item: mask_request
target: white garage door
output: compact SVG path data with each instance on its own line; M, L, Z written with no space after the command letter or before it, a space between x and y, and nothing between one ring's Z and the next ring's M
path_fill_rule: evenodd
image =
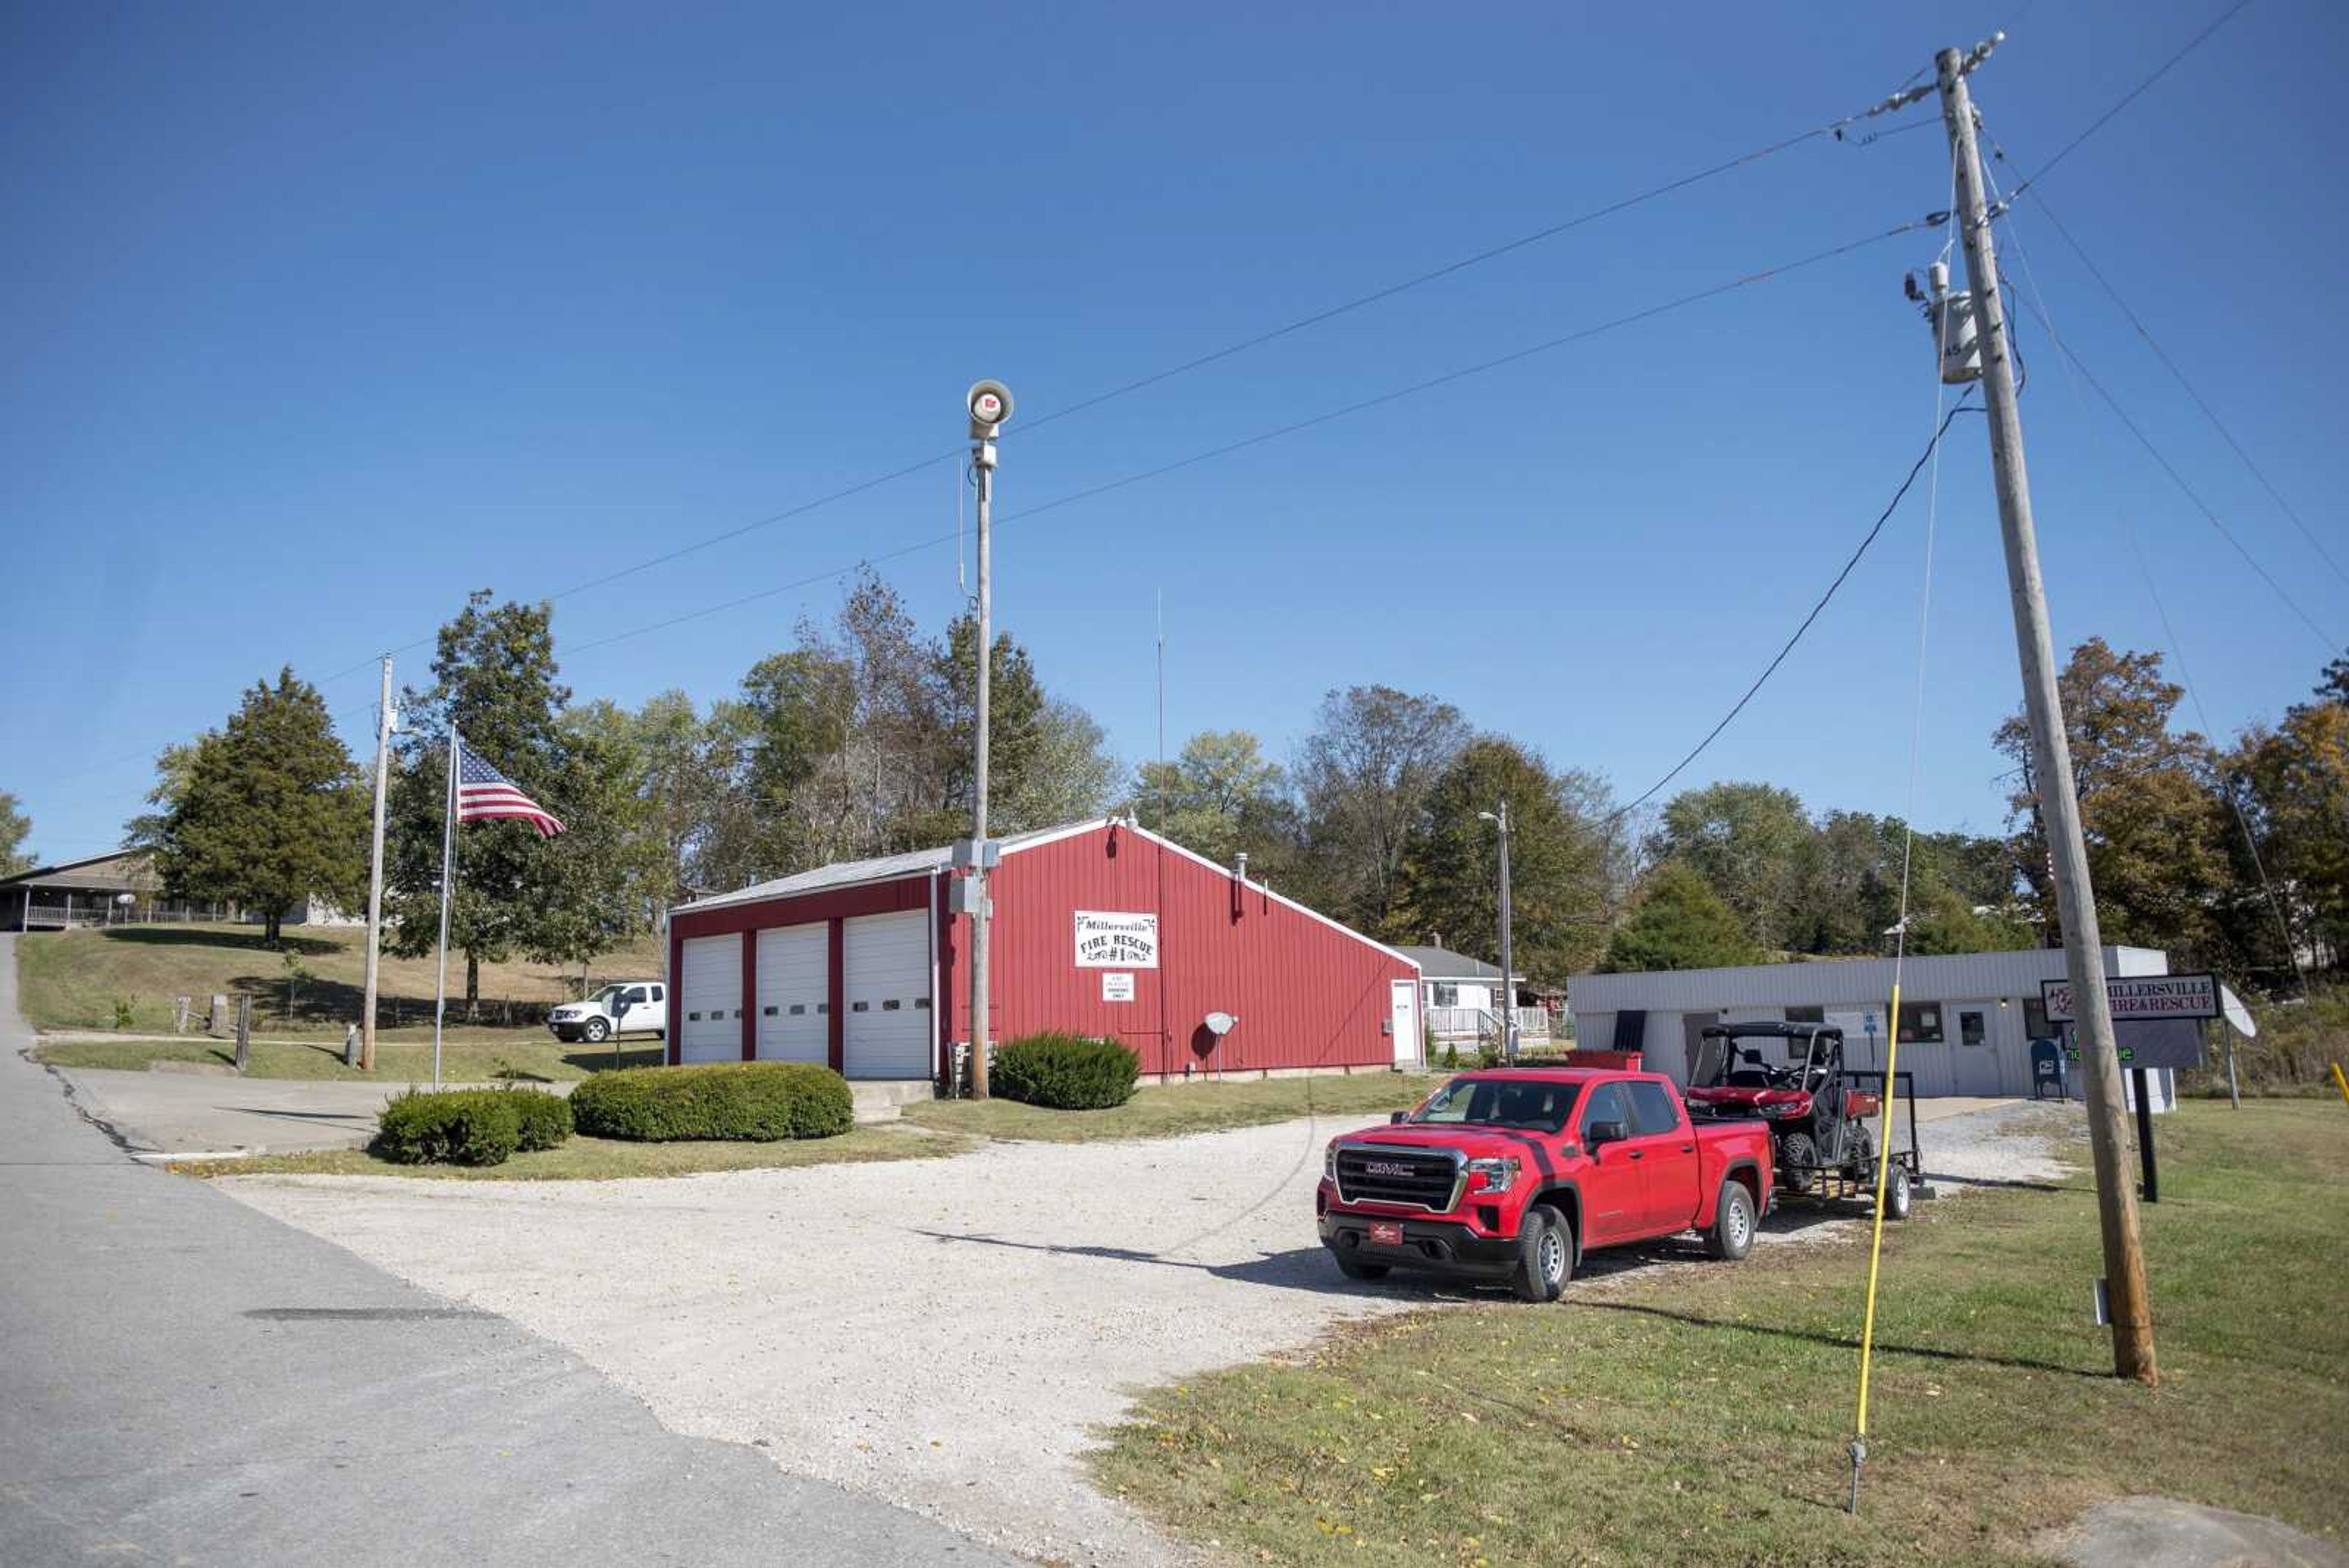
M740 1060L741 939L738 934L686 940L682 942L680 990L682 1020L679 1040L681 1062L688 1063Z
M757 1054L760 1059L822 1063L829 1061L829 926L819 922L759 931L756 960Z
M931 1041L930 956L926 914L917 911L854 918L843 921L844 1019L843 1062L845 1075L853 1078L926 1079L933 1075Z

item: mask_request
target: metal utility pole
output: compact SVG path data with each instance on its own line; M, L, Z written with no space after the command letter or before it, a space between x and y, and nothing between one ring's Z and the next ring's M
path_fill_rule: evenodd
M1999 40L1995 36L1970 53L1949 47L1936 57L1938 86L1955 166L1956 203L1980 348L1995 483L2030 732L2034 779L2044 821L2077 1020L2094 1169L2096 1179L2116 1376L2157 1382L2155 1347L2136 1201L2127 1166L2126 1109L2101 954L2101 940L2056 676L2055 661L2036 543L2012 361L1967 73L1982 62Z
M378 748L375 767L364 1007L361 1023L359 1066L365 1072L375 1067L388 746L393 729L392 691L393 659L386 654L381 661Z
M1510 827L1506 800L1502 801L1496 812L1479 812L1480 819L1493 822L1497 826L1499 855L1498 902L1503 1037L1504 1059L1513 1064L1518 1055L1518 1037L1513 981L1512 906L1510 853Z
M982 1100L988 1096L990 909L988 844L991 640L991 505L994 471L998 461L996 436L1013 410L1010 392L998 381L979 381L966 394L978 493L976 537L977 585L977 635L972 867L970 870L971 952L971 1097Z

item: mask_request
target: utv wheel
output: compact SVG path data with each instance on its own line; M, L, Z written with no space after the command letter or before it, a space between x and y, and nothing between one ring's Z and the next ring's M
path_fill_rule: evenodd
M1743 1260L1750 1251L1757 1231L1754 1199L1744 1184L1733 1179L1724 1181L1716 1203L1716 1220L1705 1236L1706 1251L1712 1258L1726 1261Z
M1903 1167L1894 1165L1889 1169L1884 1197L1885 1218L1895 1220L1904 1220L1909 1216L1912 1196L1909 1174Z
M1780 1144L1780 1158L1783 1167L1781 1185L1796 1193L1808 1193L1820 1176L1816 1168L1818 1163L1816 1146L1810 1135L1797 1132L1788 1135Z
M1542 1206L1529 1210L1521 1230L1518 1263L1510 1282L1519 1299L1532 1303L1552 1303L1559 1297L1572 1275L1575 1240L1571 1227L1555 1210Z
M1332 1255L1341 1274L1350 1280L1368 1282L1378 1281L1387 1276L1391 1271L1391 1265L1364 1262L1350 1250L1333 1250Z
M610 1027L606 1021L601 1018L591 1018L585 1024L583 1031L585 1040L591 1044L601 1044L610 1036Z

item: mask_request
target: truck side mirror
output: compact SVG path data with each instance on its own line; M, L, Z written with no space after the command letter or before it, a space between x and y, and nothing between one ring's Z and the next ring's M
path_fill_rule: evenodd
M1398 1110L1391 1113L1390 1119L1391 1125L1405 1123L1408 1119L1409 1112Z
M1628 1136L1625 1123L1619 1120L1606 1120L1590 1123L1585 1130L1584 1140L1588 1147L1594 1151L1607 1144L1624 1141Z

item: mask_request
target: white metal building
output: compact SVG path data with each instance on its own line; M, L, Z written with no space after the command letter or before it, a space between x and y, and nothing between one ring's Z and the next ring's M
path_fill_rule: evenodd
M1894 961L1889 958L1825 961L1707 970L1584 974L1574 977L1568 987L1578 1046L1642 1052L1648 1066L1686 1084L1702 1027L1718 1023L1788 1021L1833 1023L1844 1029L1847 1067L1879 1070L1884 1064ZM1903 961L1899 1070L1911 1074L1917 1096L2027 1096L2033 1091L2029 1041L2056 1034L2041 1010L2041 981L2065 977L2064 954L2059 949L1908 958ZM2103 962L2109 976L2168 974L2167 953L2137 948L2106 947ZM2168 1072L2158 1072L2154 1107L2166 1110L2174 1087Z

